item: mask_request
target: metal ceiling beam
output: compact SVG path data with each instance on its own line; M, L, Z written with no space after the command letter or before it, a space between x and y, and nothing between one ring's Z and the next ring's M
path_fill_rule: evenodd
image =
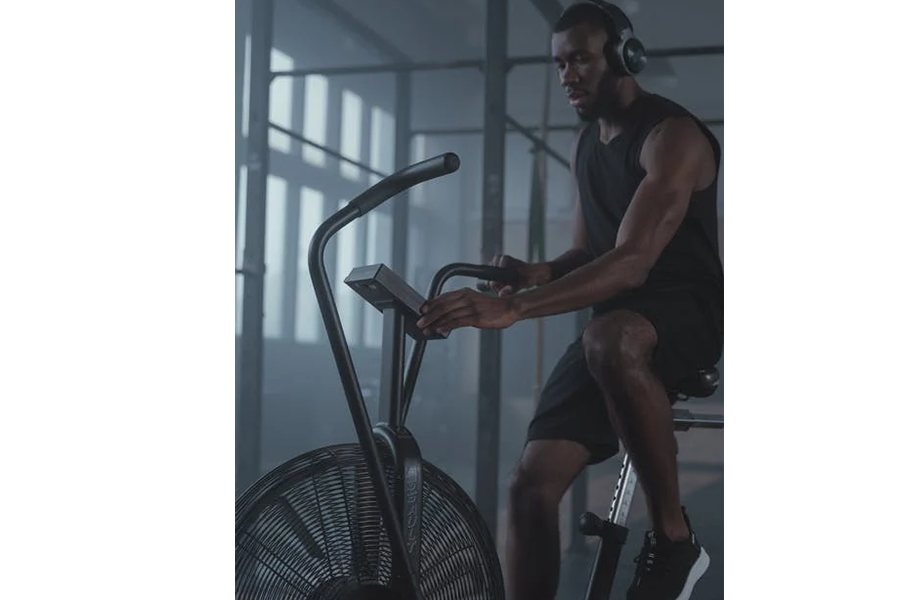
M485 61L477 59L413 63L408 58L393 64L359 65L325 68L316 68L273 72L271 77L302 77L310 75L347 75L358 74L440 70L469 69L484 69ZM673 48L647 49L647 55L651 58L695 57L706 56L716 56L724 54L724 45L715 46L700 46ZM546 64L552 62L552 57L547 54L538 55L511 57L506 60L507 69L519 65Z
M415 63L408 60L393 64L355 65L326 68L316 68L273 72L271 76L276 77L288 76L293 77L303 77L311 75L323 75L323 76L406 72L436 70L447 70L477 68L483 68L484 60L472 59L470 60L442 61Z
M708 45L706 46L694 46L670 48L648 49L646 51L648 58L671 58L684 57L715 56L724 54L724 45ZM552 62L552 58L549 54L515 57L509 59L510 66L511 65L546 64Z
M411 135L429 135L433 136L452 135L475 135L484 133L483 127L449 127L445 128L416 128L411 131ZM554 124L548 126L547 130L551 132L573 132L584 126L581 124ZM537 132L541 130L541 126L516 126L509 124L506 131L526 131L532 133ZM723 126L724 123L723 118L712 118L708 119L701 119L707 126Z
M554 25L562 13L564 9L563 5L557 0L530 0L531 4L536 8L547 21L550 26Z

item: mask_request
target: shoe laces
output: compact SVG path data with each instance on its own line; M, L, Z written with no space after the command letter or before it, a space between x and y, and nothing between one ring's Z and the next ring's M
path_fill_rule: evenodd
M658 573L666 570L670 567L665 561L659 562L660 551L661 547L657 537L654 532L651 531L646 534L644 544L639 555L634 559L634 563L638 565L638 571L643 574Z

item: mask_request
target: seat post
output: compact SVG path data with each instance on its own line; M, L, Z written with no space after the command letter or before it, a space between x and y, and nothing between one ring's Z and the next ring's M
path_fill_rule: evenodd
M612 502L609 511L608 520L612 523L618 525L625 526L627 521L634 495L637 483L637 475L630 455L626 452L624 456Z
M600 541L590 576L585 600L609 600L621 553L627 539L628 530L626 524L637 483L637 475L630 455L625 452L607 521L602 521L594 515L587 513L581 517L582 530L585 534L600 536Z

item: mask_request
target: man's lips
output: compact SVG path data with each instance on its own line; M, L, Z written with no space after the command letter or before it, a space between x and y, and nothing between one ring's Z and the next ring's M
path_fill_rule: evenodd
M570 105L578 107L583 105L587 97L587 93L583 91L579 90L568 91L567 95Z

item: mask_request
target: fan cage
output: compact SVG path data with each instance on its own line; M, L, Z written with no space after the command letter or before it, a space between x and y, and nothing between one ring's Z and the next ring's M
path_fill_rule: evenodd
M397 586L391 586L392 551L363 452L358 444L343 444L318 449L290 460L265 475L239 498L236 505L235 583L237 600L391 600L401 598ZM420 587L425 600L501 600L503 596L502 573L491 534L472 501L461 487L437 467L422 460L422 508L420 568ZM394 468L387 448L379 441L378 447L393 496Z

